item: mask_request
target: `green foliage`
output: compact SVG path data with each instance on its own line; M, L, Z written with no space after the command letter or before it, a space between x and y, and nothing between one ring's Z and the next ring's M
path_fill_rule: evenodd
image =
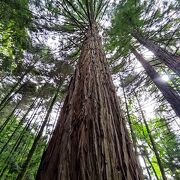
M176 178L178 177L179 179L180 175L179 173L180 163L179 165L180 159L180 140L170 129L169 124L167 124L166 119L162 118L155 118L150 121L152 128L151 126L153 138L155 139L163 164L163 166L171 171L171 173L173 173Z
M157 149L164 167L169 174L173 174L174 178L179 178L180 172L179 173L180 163L179 165L180 159L180 142L176 135L169 129L169 125L167 124L166 119L157 117L148 121L148 125L151 132L151 134L156 144ZM144 151L149 153L145 155L148 155L150 159L158 177L161 177L161 173L158 166L155 154L153 154L151 142L150 142L147 130L144 124L138 121L137 117L134 115L132 113L130 117L133 124L133 129L136 136L141 145L140 146L141 149L147 149Z
M143 10L143 5L140 5L140 2L135 0L130 0L126 1L121 1L116 8L114 12L114 15L112 19L112 25L110 29L109 31L108 29L109 39L109 40L107 44L107 49L112 51L114 50L122 56L122 57L127 55L129 52L133 43L131 33L133 31L136 29L140 29L143 25L144 21L141 18L141 14Z
M7 145L1 155L0 167L2 180L5 179L16 179L17 176L20 171L21 168L23 163L26 159L26 157L30 149L35 137L35 135L29 127L29 129L22 125L17 129L19 123L19 119L15 118L17 117L12 117L11 119L11 123L8 123L8 124L0 134L1 135L0 146L0 150L3 150L2 149L8 141L14 131L16 130L16 133ZM38 145L38 147L35 152L27 172L25 179L30 180L36 179L35 178L36 172L38 168L43 151L44 148L46 144L44 140L42 138L40 142Z
M179 19L177 14L176 16L178 6L176 2L165 2L165 1L161 4L157 1L152 0L150 1L123 0L116 6L113 12L113 15L111 23L111 27L107 30L107 34L108 34L106 47L108 51L113 52L115 51L115 54L119 54L119 56L123 57L128 55L131 51L132 47L139 45L133 37L133 33L135 34L137 33L142 35L146 38L152 39L157 42L163 46L167 47L168 44L168 50L173 51L177 48L177 52L179 48L178 41L179 33L178 29L179 23L178 24Z
M0 1L0 12L1 16L0 21L0 59L1 69L3 69L7 71L10 71L16 66L16 62L21 60L23 53L24 50L28 49L30 40L26 28L30 27L32 15L28 9L28 0L8 1L6 1L2 0L4 1Z

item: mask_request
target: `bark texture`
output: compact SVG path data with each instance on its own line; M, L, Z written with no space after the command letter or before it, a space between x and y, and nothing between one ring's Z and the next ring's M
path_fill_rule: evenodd
M180 117L180 96L174 91L172 87L169 86L167 82L163 81L159 75L155 70L144 58L141 54L140 54L134 49L132 52L136 57L140 63L141 63L145 70L148 75L152 80L157 87L162 93L164 97L169 103L177 115Z
M135 155L132 149L132 145L129 138L127 130L125 126L124 118L120 109L118 101L105 56L102 50L101 40L98 34L96 26L92 26L87 33L86 39L83 44L80 57L74 76L70 82L69 91L61 111L60 117L51 140L46 151L43 156L36 178L38 180L126 180L124 179L133 180L140 179L139 170Z
M180 56L174 55L173 54L168 52L162 48L158 45L156 44L151 40L147 39L137 32L133 32L132 35L135 39L136 38L139 42L140 43L148 49L153 52L156 57L163 63L166 65L173 71L178 75L180 76Z

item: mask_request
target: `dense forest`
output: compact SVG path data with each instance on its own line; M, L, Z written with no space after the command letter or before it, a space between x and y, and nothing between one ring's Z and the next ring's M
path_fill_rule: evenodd
M0 180L143 180L180 180L180 175L180 27L180 0L174 0L0 0Z

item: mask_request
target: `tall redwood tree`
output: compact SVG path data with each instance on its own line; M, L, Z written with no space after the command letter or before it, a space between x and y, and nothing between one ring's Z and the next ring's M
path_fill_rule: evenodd
M68 89L68 94L66 98L57 124L54 133L46 151L43 156L37 175L36 179L41 180L67 180L71 179L76 180L125 180L123 179L133 180L142 179L141 172L136 161L135 152L134 154L128 133L126 128L125 121L115 90L112 80L111 75L102 46L101 39L99 35L96 20L103 8L104 2L100 0L98 1L86 1L85 6L83 1L79 1L75 2L82 8L79 13L85 12L81 17L87 16L88 22L88 27L85 31L84 39L79 60L77 64L75 72ZM64 10L67 12L69 6L74 7L69 1L63 1L67 3Z

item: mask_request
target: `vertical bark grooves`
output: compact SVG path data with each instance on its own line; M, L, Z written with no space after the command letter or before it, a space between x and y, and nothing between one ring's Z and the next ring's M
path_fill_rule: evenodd
M164 97L169 103L177 115L180 117L180 97L168 84L168 83L162 80L161 79L159 75L151 65L144 59L142 55L138 53L135 49L133 49L133 53L140 63L141 63L145 70L148 75L152 80L157 87L162 93Z
M148 49L153 52L156 57L163 63L166 65L173 71L178 75L180 76L180 57L178 56L176 56L170 53L163 49L158 45L156 44L152 41L143 37L142 35L137 32L132 32L134 33L131 33L133 37L137 39L139 43L140 43Z
M58 122L51 140L47 149L43 156L37 175L36 179L41 180L111 180L124 179L133 180L140 179L139 170L135 155L132 149L132 145L129 138L122 113L119 106L114 87L106 60L105 56L102 50L101 40L95 25L88 31L86 39L83 44L81 54L74 76L70 82L69 91L64 103Z

